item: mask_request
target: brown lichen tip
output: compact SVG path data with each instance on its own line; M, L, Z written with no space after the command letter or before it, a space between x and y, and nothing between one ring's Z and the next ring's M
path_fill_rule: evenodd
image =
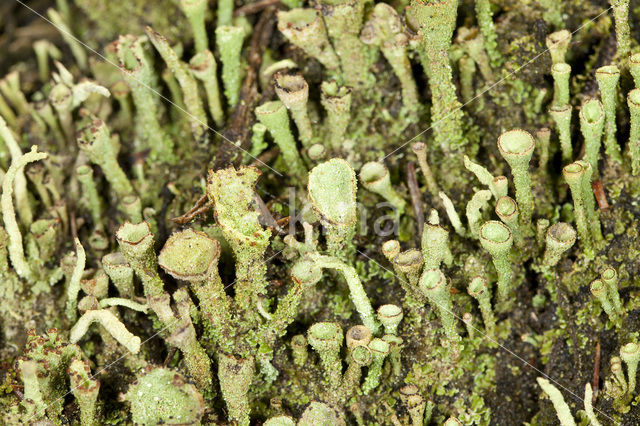
M170 236L158 256L158 265L169 274L177 279L187 281L200 281L206 278L212 269L217 268L217 264L221 251L219 242L202 232L187 229L187 230L176 232Z

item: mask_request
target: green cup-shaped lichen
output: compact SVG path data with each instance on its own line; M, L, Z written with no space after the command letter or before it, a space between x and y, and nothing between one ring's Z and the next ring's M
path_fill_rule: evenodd
M332 388L337 390L341 382L342 366L339 354L343 339L343 331L338 323L321 322L315 324L309 328L307 335L307 340L312 347L319 355L326 375Z
M425 423L424 417L426 402L423 396L419 394L420 390L416 385L411 384L402 387L399 391L401 399L409 413L413 426L421 426Z
M513 235L515 243L519 246L521 246L523 242L523 238L519 228L518 218L519 216L517 202L508 196L503 196L498 199L495 206L495 212L502 222L504 222L510 229Z
M585 141L585 158L591 165L594 171L598 171L598 162L601 145L602 134L604 127L605 115L602 103L596 99L587 99L582 105L579 115L581 132Z
M601 98L605 113L605 135L604 142L606 154L615 161L621 162L620 147L616 138L616 95L618 82L620 78L620 70L614 65L600 67L596 71L596 78L601 94Z
M424 0L413 0L408 7L407 12L409 19L417 24L422 52L422 63L428 76L433 106L431 112L436 144L450 150L458 147L466 143L462 130L462 112L460 103L457 98L455 85L453 84L452 71L449 60L449 53L452 38L456 23L458 4L458 0L445 0L436 2Z
M630 113L630 121L631 127L628 145L632 164L632 171L633 175L637 175L640 171L640 89L634 89L628 93L627 102Z
M255 360L253 357L241 358L230 355L219 353L218 358L218 376L221 392L227 406L230 420L244 426L248 426L250 418L250 406L248 393L254 375L255 367Z
M208 49L208 40L205 25L205 16L207 9L207 0L181 0L180 5L183 12L187 17L189 21L193 34L196 52L201 52Z
M491 294L486 281L482 276L473 278L468 287L468 293L478 301L485 327L489 335L493 335L495 327L495 319L491 305Z
M550 53L553 64L561 63L565 63L565 56L571 41L572 36L570 32L566 30L560 30L555 32L548 35L546 39L546 45Z
M298 426L344 426L345 422L337 412L329 405L318 401L312 401L302 414L298 421Z
M165 244L158 257L158 264L168 273L177 279L192 282L201 281L212 273L216 273L217 263L220 253L220 245L218 241L201 232L196 231L189 229L172 234Z
M204 413L204 402L202 396L195 387L179 372L165 368L155 368L131 385L126 393L120 395L119 399L129 402L133 422L137 424L156 424L176 422L184 424L198 424Z
M340 86L334 81L329 82L323 82L321 86L321 104L327 112L327 125L329 132L329 146L335 151L341 150L343 142L351 117L351 105L352 101L351 88L344 86Z
M117 230L116 235L117 240L120 246L121 251L129 263L137 270L140 266L151 267L155 267L156 263L155 254L153 250L154 239L149 226L148 222L143 222L138 224L134 224L127 221Z
M543 264L548 267L553 267L558 263L562 255L574 245L577 235L575 229L570 225L568 223L560 222L549 227L546 232L546 247L543 259Z
M348 355L348 367L343 378L341 392L343 400L351 396L360 383L362 372L362 367L369 366L373 360L372 350L368 347L363 345L360 345L353 348L353 349Z
M421 291L427 298L430 304L436 308L443 326L447 338L452 341L458 341L460 338L457 332L451 297L447 283L447 279L441 271L437 269L425 270L420 278L419 287Z
M363 325L357 325L348 329L345 338L346 344L348 351L352 350L357 346L367 346L372 339L372 334L371 330L367 327Z
M592 245L592 241L587 221L587 214L585 204L585 197L583 184L585 169L579 162L574 162L564 167L562 171L564 177L570 188L574 204L574 216L579 237L586 250L591 250Z
M279 11L277 15L278 21L278 28L289 41L317 60L323 65L330 70L339 70L340 66L340 61L329 41L326 27L324 21L317 10L309 8L295 8L287 11Z
M424 261L424 269L432 269L439 268L443 261L446 265L450 266L453 260L453 257L449 245L449 231L438 224L425 223L424 226L421 242L422 257Z
M516 200L521 213L520 217L525 226L530 223L533 210L533 200L531 190L531 182L528 168L535 146L535 141L531 134L523 130L517 129L501 134L497 143L499 151L511 168L516 190Z
M352 240L354 235L357 217L356 206L356 192L357 186L355 172L346 160L335 158L318 165L309 172L308 185L308 194L314 210L319 216L322 224L327 228L327 238L328 252L343 259L348 258L353 254L354 248Z
M504 224L497 221L487 221L480 229L479 235L481 244L491 255L495 267L498 274L498 281L497 285L498 291L498 300L502 302L506 301L510 295L511 291L515 286L511 281L512 273L509 255L513 242L512 231Z
M403 311L401 307L396 305L391 304L387 304L379 307L377 312L378 314L378 319L383 325L385 329L385 334L397 334L397 329L403 317Z
M391 204L392 204L397 211L397 214L400 215L404 213L406 202L394 189L391 184L390 179L389 170L384 164L377 162L370 162L363 165L360 171L359 177L363 187L370 191L378 194Z
M280 101L271 101L263 104L255 109L255 113L258 120L267 127L277 145L279 146L283 157L286 162L291 169L291 173L303 180L306 175L306 169L299 155L295 140L291 131L289 117L285 105Z
M264 294L266 286L266 265L264 261L264 254L269 243L270 231L262 227L258 219L259 213L250 207L254 199L254 192L255 184L260 174L258 169L251 167L241 167L237 169L230 167L209 173L207 191L208 198L213 202L216 213L215 217L225 239L232 248L236 261L235 265L237 282L235 286L236 293L235 300L241 310L251 315L257 315L255 307L258 302L258 294Z
M409 284L413 286L417 285L424 262L422 253L416 249L411 249L400 253L394 258L393 262L394 268L396 268L406 277Z
M382 253L388 260L393 262L395 258L400 252L401 249L399 241L395 240L388 240L382 244Z
M590 285L590 290L592 294L600 303L605 312L611 320L615 320L616 315L615 308L612 302L609 297L608 290L606 285L603 281L598 279L593 281Z
M132 298L134 295L134 274L133 270L121 252L113 252L102 257L102 265L104 270L111 280L121 296L127 298Z
M304 146L310 146L313 136L311 124L308 114L307 107L309 92L309 87L304 77L300 74L277 73L275 77L275 91L279 99L291 113L293 119L298 129L300 138Z
M629 59L629 68L634 80L635 87L636 89L640 88L640 53L636 53L631 55Z
M371 351L372 355L372 359L367 376L363 385L362 386L362 391L367 394L378 386L380 382L380 378L384 361L389 353L390 349L389 343L379 338L375 338L369 343L368 347Z
M365 2L361 0L319 0L317 3L328 32L331 42L340 61L343 79L348 86L355 87L362 87L371 83L368 73L368 69L371 64L371 58L366 45L360 40L359 36L362 28L365 9Z
M551 71L554 81L554 90L553 105L557 105L559 106L568 104L570 99L569 86L569 80L571 73L571 65L564 63L557 63L552 66Z
M122 198L120 204L121 208L125 215L127 219L133 223L138 223L142 222L142 206L140 198L134 194L128 194Z
M636 385L636 379L638 363L640 362L640 345L636 343L632 342L623 346L620 350L620 358L627 364L628 376L628 382L627 393L632 394L635 389Z
M223 338L223 334L229 330L231 315L226 293L217 269L218 261L221 252L219 242L206 234L189 229L172 234L165 244L158 257L158 265L169 274L177 279L189 282L200 303L200 308L208 322L208 326L216 340L227 350L231 350L231 346L228 340Z
M224 92L230 106L235 107L239 100L239 94L242 82L242 76L243 74L241 53L245 32L244 27L224 25L217 27L215 31L217 44L222 64L222 80L224 87Z
M104 173L107 180L120 198L124 198L127 195L133 192L133 188L129 180L118 163L117 158L117 152L114 148L114 144L111 141L110 132L105 122L97 118L89 121L87 126L79 131L77 137L77 142L80 149L88 156L92 163L99 165Z
M320 161L326 158L327 150L324 145L320 143L317 143L310 146L307 151L307 155L309 159L315 162Z
M569 163L573 158L573 149L571 141L571 133L570 131L571 119L573 108L569 103L564 105L554 105L549 109L549 113L556 125L562 153L563 164Z
M373 357L371 349L364 345L359 345L354 348L351 352L350 357L350 361L354 362L360 366L368 366L372 361Z
M314 261L307 259L303 258L294 264L291 270L291 274L292 278L295 282L299 283L305 287L313 285L319 281L322 277L322 268L318 267Z
M621 314L623 313L623 309L622 302L619 295L618 288L618 275L616 270L612 267L608 267L602 271L601 276L602 281L606 284L609 297L618 313Z
M192 57L189 63L189 68L194 77L201 81L204 87L208 102L210 113L216 124L221 127L224 123L224 115L220 98L220 92L217 74L217 63L212 52L208 50L203 50Z

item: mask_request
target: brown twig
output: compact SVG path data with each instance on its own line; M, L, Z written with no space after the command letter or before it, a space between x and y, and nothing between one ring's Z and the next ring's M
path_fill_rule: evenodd
M271 213L266 205L260 196L260 195L254 192L254 199L260 211L260 216L262 220L265 225L276 230L280 234L284 232L280 227L277 222L273 217Z
M280 152L279 147L275 147L273 148L268 150L261 154L251 165L257 167L261 164L263 163L267 163L273 159L277 157Z
M270 6L276 6L281 4L279 0L259 0L259 1L245 5L235 10L233 15L236 17L249 15L257 13L265 9Z
M422 199L420 191L418 185L415 170L415 163L410 162L407 167L407 181L409 190L416 219L418 230L418 235L420 239L423 231L424 223L424 211L422 203Z
M176 352L177 348L175 347L171 347L163 363L163 367L167 367L171 360L174 356Z
M208 201L207 195L205 194L199 198L193 207L188 211L182 215L171 219L175 223L181 225L185 224L192 220L198 215L204 213L210 209L211 205Z
M598 394L599 388L600 361L601 357L601 345L599 337L596 344L594 362L594 369L592 382L593 394L592 398L592 402L595 402Z

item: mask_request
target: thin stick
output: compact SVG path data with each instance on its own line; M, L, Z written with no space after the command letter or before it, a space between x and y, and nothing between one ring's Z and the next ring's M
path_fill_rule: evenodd
M209 210L211 206L209 202L206 194L199 198L193 207L188 211L182 215L171 219L175 223L182 225L187 223L199 214L203 213Z
M592 398L592 402L595 403L598 394L599 388L600 361L601 357L601 346L600 339L598 338L595 350L594 365L594 369L592 382L593 394Z
M424 209L423 209L421 193L420 193L417 181L415 170L415 164L412 162L410 162L407 167L407 181L414 211L415 213L418 230L418 238L421 238L423 230L424 224Z

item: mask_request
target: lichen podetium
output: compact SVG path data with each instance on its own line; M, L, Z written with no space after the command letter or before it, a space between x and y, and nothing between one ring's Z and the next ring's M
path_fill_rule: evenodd
M638 274L640 270L640 54L633 37L639 9L630 1L312 0L130 0L122 3L91 0L43 0L0 5L0 367L0 425L232 424L237 425L455 425L640 424L637 377L640 354Z

